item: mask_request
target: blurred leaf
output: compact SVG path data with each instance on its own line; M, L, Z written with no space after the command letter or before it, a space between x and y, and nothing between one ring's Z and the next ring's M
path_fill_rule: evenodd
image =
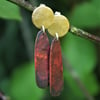
M79 74L80 81L81 80L85 87L91 95L94 95L92 96L96 95L99 90L99 89L96 78L94 78L96 77L92 74L89 75L85 75L82 77L81 78ZM71 89L73 93L76 97L78 100L84 100L82 98L86 97L85 96L84 94L77 83L76 82L72 77L69 72L65 70L64 73L65 80ZM71 98L70 96L69 98Z
M100 11L100 0L92 0L92 4L97 8L97 11Z
M0 89L5 93L8 95L9 95L9 85L10 81L9 78L5 77L4 77L2 81L0 81Z
M18 6L14 5L16 4L11 3L8 1L4 0L0 0L0 17L3 18L8 19L21 20L21 17L20 12Z
M11 92L10 92L12 97L14 98L12 99L19 100L40 100L44 94L44 91L37 87L35 79L34 71L34 67L33 63L31 64L26 64L22 66L21 66L17 69L15 71L12 77L11 85L10 89L11 87Z
M81 79L83 82L87 90L88 90L91 95L93 95L98 94L96 93L100 90L99 89L96 78L94 74L87 74L89 75L84 75Z
M86 28L96 27L100 25L100 19L99 21L100 17L100 8L99 10L96 8L97 7L92 4L94 3L85 3L81 4L75 7L72 12L70 19L71 24L72 24L78 27L83 28L83 27Z
M96 57L96 51L95 47L91 41L90 43L90 41L76 36L71 34L70 32L69 34L62 39L61 43L64 54L66 56L73 67L77 72L78 74L82 76L82 75L92 72L94 68L96 65L97 57L96 59L97 55Z
M0 60L0 80L1 80L4 74L4 70L5 72L4 67L4 66Z
M93 82L94 79L95 81L95 78L91 76L87 76L90 72L91 74L93 70L96 65L97 58L96 57L96 53L95 46L88 40L81 38L80 38L69 33L68 35L63 38L61 42L62 48L63 53L66 58L67 58L69 62L72 66L73 68L77 73L81 79L88 88L88 90L89 90L91 94L95 94L97 91L97 85L96 81ZM77 85L75 85L75 83L69 74L66 71L66 75L65 75L67 78L68 83L76 93L78 92L81 96L81 92L79 90ZM91 84L91 85L88 84L92 83Z
M80 99L84 98L84 95L81 90L77 83L76 83L68 71L65 69L64 72L65 81L64 84L66 82L72 91L73 95L71 96L75 95L78 99L82 98ZM70 96L69 98L71 98ZM65 66L64 65L64 67L65 67Z

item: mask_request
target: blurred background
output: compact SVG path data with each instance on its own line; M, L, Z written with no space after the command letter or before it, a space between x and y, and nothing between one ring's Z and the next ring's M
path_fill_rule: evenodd
M10 2L6 0L0 0L0 91L4 93L4 95L9 96L10 100L87 100L84 94L64 64L64 89L60 96L58 97L54 97L50 96L49 89L49 88L45 89L41 89L37 87L35 80L34 67L34 44L37 33L39 30L32 24L31 17L32 12L29 12L29 11ZM61 43L62 51L67 60L71 65L73 69L77 74L81 81L84 85L88 91L91 96L96 100L100 100L100 45L87 39L84 39L74 35L71 33L67 33L69 34L60 39ZM100 0L26 0L24 1L30 2L35 6L39 6L41 3L46 5L52 8L54 12L59 11L69 19L70 23L70 24L89 32L95 35L100 36Z

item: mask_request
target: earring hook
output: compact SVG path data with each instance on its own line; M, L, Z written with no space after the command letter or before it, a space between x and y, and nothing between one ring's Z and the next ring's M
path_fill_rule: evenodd
M42 31L45 32L45 28L43 24L42 27Z
M56 34L57 41L59 38L58 33L54 33Z

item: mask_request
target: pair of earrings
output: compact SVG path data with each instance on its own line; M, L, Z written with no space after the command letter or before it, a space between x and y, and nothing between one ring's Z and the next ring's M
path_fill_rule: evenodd
M40 29L41 29L38 33L36 38L35 45L34 59L35 61L35 68L36 82L39 87L42 88L48 87L49 84L50 86L50 92L52 96L56 96L60 95L61 92L63 88L63 68L62 59L61 48L59 38L60 37L64 36L68 31L69 29L69 24L68 19L59 13L55 13L55 16L53 13L52 9L42 4L33 11L32 16L32 21L35 26ZM55 38L52 41L51 46L49 45L49 41L47 35L45 31L45 29L48 29L48 32Z

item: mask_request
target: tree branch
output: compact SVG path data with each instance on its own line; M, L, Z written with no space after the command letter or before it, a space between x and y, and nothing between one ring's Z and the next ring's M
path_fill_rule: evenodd
M73 26L70 27L70 32L74 34L75 35L79 36L83 38L87 38L94 41L98 43L100 43L100 37L96 36L84 31ZM7 0L9 1L23 7L30 11L33 11L35 7L34 7L29 3L24 0Z
M26 0L7 0L9 1L20 6L25 8L26 9L30 11L33 11L35 7L33 7L30 3L25 1Z
M84 30L76 28L77 27L71 26L70 28L70 32L74 34L75 35L85 38L87 38L94 41L98 43L100 43L100 37L96 36L84 31Z

